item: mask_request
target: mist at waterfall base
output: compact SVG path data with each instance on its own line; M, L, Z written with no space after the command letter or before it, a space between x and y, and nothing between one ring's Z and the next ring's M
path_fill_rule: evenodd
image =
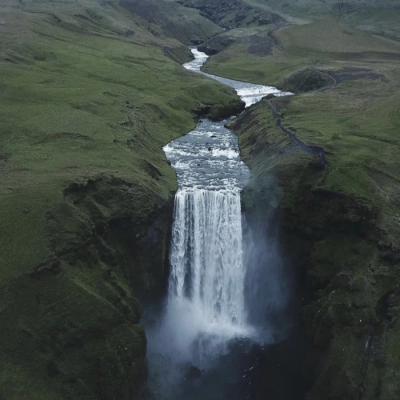
M285 263L281 257L277 240L269 235L263 226L248 224L242 215L243 242L243 302L245 313L245 319L242 325L225 321L213 321L201 305L194 302L189 290L182 298L170 293L164 304L162 312L147 329L148 341L149 378L150 400L190 400L236 400L253 399L251 384L253 368L259 361L261 352L269 346L285 341L291 329L291 319L287 310L291 285L285 273ZM271 399L286 399L286 397L271 397ZM277 369L278 362L272 368Z
M250 370L257 359L256 354L264 345L284 339L289 327L288 321L282 318L287 302L288 287L277 242L271 239L269 230L255 224L248 224L241 211L241 192L250 179L249 170L240 158L237 137L223 125L226 121L216 123L205 119L200 121L195 130L165 146L163 150L177 174L179 187L175 200L170 257L170 274L167 299L159 316L147 316L146 326L148 339L149 387L149 398L158 400L201 399L215 400L248 398L246 385L250 385L243 371ZM281 94L276 88L249 84L207 75L236 89L248 106L255 103L269 93ZM188 69L198 72L208 56L193 49L195 60L184 66Z

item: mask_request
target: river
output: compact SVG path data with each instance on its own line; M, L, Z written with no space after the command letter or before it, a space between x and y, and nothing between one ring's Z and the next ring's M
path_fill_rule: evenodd
M176 172L179 186L175 199L170 258L170 273L168 295L162 317L157 325L148 330L149 346L148 354L150 375L149 382L152 399L186 399L189 392L191 398L222 399L226 397L226 386L212 381L226 378L216 378L217 365L223 362L230 364L228 354L233 353L232 346L241 346L245 343L260 341L257 329L248 322L245 296L246 264L243 257L243 232L240 194L250 177L250 172L241 159L236 135L224 126L227 121L213 122L202 118L193 131L171 142L164 147L165 154ZM248 108L269 94L279 96L288 94L271 87L241 82L204 73L200 70L209 56L193 48L194 60L183 65L186 69L205 75L235 89ZM208 384L207 393L199 389ZM215 372L207 378L207 373L210 369ZM232 371L229 381L234 378L236 372Z

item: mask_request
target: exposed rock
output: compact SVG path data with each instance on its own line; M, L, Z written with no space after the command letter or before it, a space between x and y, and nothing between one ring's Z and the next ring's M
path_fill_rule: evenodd
M207 41L198 47L199 50L205 53L210 56L218 53L230 46L235 41L231 37L223 35L219 35Z
M254 26L259 26L276 23L283 22L283 19L278 15L274 13L260 10L260 9L251 7L245 2L241 0L218 1L210 0L182 0L179 3L191 8L195 8L201 11L201 15L211 20L218 25L224 28L230 28Z
M245 103L242 100L238 99L232 101L228 104L219 105L221 104L213 105L203 104L199 107L193 110L194 115L199 118L202 117L206 117L213 121L220 121L225 119L233 115L236 115L243 111L245 107Z
M197 379L201 377L202 376L202 372L198 367L191 365L193 366L188 367L186 374L186 379Z
M319 73L318 71L311 69L305 69L295 73L287 78L278 85L280 89L291 92L296 93L300 93L312 91L316 90L321 89L332 83L333 80L329 78L326 74Z
M204 42L204 40L196 38L191 38L190 40L193 44L194 45L196 46L197 44L197 46L203 44Z

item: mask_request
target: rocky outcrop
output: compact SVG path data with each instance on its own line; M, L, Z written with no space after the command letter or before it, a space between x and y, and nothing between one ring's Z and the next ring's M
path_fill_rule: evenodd
M231 37L223 35L219 35L215 37L202 44L198 47L199 50L205 53L210 56L216 54L220 52L231 45L234 41Z
M333 84L335 82L331 77L325 74L312 69L304 69L293 74L283 80L278 86L281 90L296 93L296 94L318 90Z
M283 20L279 15L256 8L252 7L242 0L227 0L223 1L203 0L181 0L179 3L185 6L198 9L202 15L221 27L230 29L238 27L259 26L282 22Z
M185 8L181 5L177 3L152 0L140 1L142 0L120 0L120 4L131 13L142 18L152 24L151 29L152 33L157 36L165 35L169 37L174 38L187 45L199 44L222 31L222 29L210 20L200 15L193 15L193 19L187 17Z
M206 117L213 121L221 121L229 117L237 115L243 111L245 107L245 103L238 99L234 99L227 104L219 104L213 105L203 104L199 107L193 110L193 113L198 117Z

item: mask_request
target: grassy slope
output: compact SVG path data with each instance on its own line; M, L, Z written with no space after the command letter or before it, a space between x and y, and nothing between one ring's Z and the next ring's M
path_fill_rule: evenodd
M342 22L365 31L394 39L400 39L399 16L399 6L397 0L363 0L339 2L335 0L316 1L312 0L290 0L283 2L279 0L245 0L246 3L252 6L274 11L280 13L287 21L295 23L302 23L323 18L334 18L335 21Z
M183 7L178 3L176 3L172 0L148 0L144 1L138 0L121 0L120 3L133 14L147 21L152 32L157 36L164 35L175 38L188 45L192 45L195 41L200 41L213 36L221 32L223 29L216 25L211 21L201 16L198 10L191 8Z
M96 233L109 217L125 217L137 224L144 220L157 204L162 204L176 187L175 175L167 163L161 148L165 143L195 126L191 110L203 104L231 104L236 98L233 91L183 69L179 64L191 55L185 46L166 36L161 28L146 20L131 15L115 1L22 1L6 0L0 6L0 172L2 181L0 187L0 398L20 400L123 398L141 382L131 381L142 372L146 345L143 330L137 325L140 315L140 308L127 281L129 274L121 270L114 251ZM73 182L78 183L84 196L63 195L63 191ZM202 18L191 10L185 25L189 36L192 15L200 25ZM202 36L212 35L218 28L206 22ZM97 195L90 192L90 178L95 182Z
M301 152L276 128L270 111L266 103L257 106L233 126L239 134L244 157L253 169L253 180L245 194L244 200L250 209L260 200L259 204L271 204L271 189L274 197L272 203L285 215L283 226L291 254L306 254L305 259L295 261L308 269L308 283L315 292L304 314L304 323L313 343L323 357L318 368L316 384L309 394L309 399L332 398L357 398L362 391L367 399L391 399L399 396L399 348L395 344L399 330L397 297L393 295L392 306L382 313L377 312L386 294L399 286L398 259L399 224L400 166L398 158L400 122L399 43L374 37L329 19L283 29L274 33L279 43L268 56L255 55L241 40L213 57L207 65L207 71L233 78L274 85L279 84L289 75L306 67L333 73L339 84L332 89L299 95L290 100L276 102L285 126L291 128L306 144L321 146L327 151L327 165L323 171L316 168L313 156ZM343 284L336 275L342 271L350 271L349 283ZM368 335L375 331L373 349L365 348ZM342 68L353 68L344 80ZM363 70L375 79L359 75Z

